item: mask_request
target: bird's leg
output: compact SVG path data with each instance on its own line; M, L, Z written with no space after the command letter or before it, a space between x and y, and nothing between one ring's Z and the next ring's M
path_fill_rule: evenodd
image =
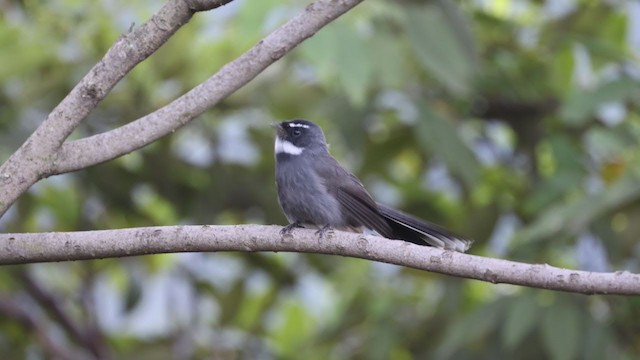
M301 223L297 221L283 227L280 232L281 235L283 236L289 234L295 228L301 228L303 227Z
M325 236L327 232L333 232L333 228L328 224L327 224L315 232L316 235L319 235L319 239L323 239Z

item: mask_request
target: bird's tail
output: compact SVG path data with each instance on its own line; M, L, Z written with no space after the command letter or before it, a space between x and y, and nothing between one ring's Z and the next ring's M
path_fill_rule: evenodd
M439 248L461 252L468 250L471 245L472 241L459 237L436 225L420 219L400 211L378 203L379 213L387 220L393 231L395 238L411 242L420 245L428 245Z

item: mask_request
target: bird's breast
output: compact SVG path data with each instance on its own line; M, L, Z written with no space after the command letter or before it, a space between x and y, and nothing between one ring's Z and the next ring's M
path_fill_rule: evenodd
M276 180L279 202L287 218L292 222L296 221L321 226L328 225L341 226L343 222L340 205L333 195L329 193L318 175L309 164L299 159L289 158L277 159L276 168Z

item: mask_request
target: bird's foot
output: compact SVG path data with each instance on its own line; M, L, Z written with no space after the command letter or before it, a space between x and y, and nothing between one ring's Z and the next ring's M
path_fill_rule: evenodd
M324 236L328 236L330 237L333 233L334 232L333 228L329 225L326 225L324 226L315 232L316 235L318 235L320 240L324 238L326 237Z
M280 232L281 237L282 236L289 235L294 228L302 228L302 226L299 222L295 222L283 227Z

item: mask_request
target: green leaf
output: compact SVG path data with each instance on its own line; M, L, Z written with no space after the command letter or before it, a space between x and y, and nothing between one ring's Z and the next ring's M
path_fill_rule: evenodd
M175 224L178 217L172 204L161 196L148 186L142 186L135 191L133 200L136 207L139 211L150 218L154 224Z
M571 79L574 73L575 59L573 51L571 48L562 48L551 60L550 67L551 75L549 78L551 81L551 86L561 94L569 94L572 89L572 84Z
M472 188L476 182L479 172L479 166L474 154L461 139L454 124L431 110L425 102L418 102L421 118L416 125L416 129L419 139L419 144L429 152L439 155L452 173L459 176L468 188Z
M271 288L265 291L258 293L250 293L246 294L244 301L238 311L236 322L239 328L251 331L254 326L259 323L265 311L265 308L274 297L275 293Z
M610 327L605 324L596 322L594 320L590 320L588 324L584 327L586 328L584 338L585 338L584 345L582 350L581 359L588 360L595 360L611 358L611 351L616 345L611 333Z
M513 349L517 347L525 336L532 330L537 321L537 316L539 309L535 301L534 295L530 292L525 292L511 302L507 309L505 323L502 332L502 341L506 348Z
M300 355L297 351L302 350L301 346L306 338L312 330L314 326L314 319L310 317L303 307L298 301L290 300L282 304L282 310L279 314L281 323L274 329L270 333L274 342L275 347L279 350L281 358L295 358Z
M373 77L373 62L371 60L370 50L364 39L353 29L345 27L337 27L335 36L338 36L335 43L337 47L337 57L333 60L339 63L337 75L339 80L343 87L345 92L353 104L360 106L365 104L367 91Z
M233 322L239 314L243 303L247 294L245 287L244 281L235 281L227 292L221 293L216 297L221 310L221 316L219 320L221 324L233 323Z
M329 86L336 83L340 84L352 103L360 106L365 103L367 91L373 79L374 64L371 60L371 51L365 38L357 33L356 29L342 22L338 22L324 29L302 46L302 55L316 67L319 80Z
M272 25L269 27L274 27L278 24L268 24L266 20L274 19L274 14L282 10L277 8L281 3L281 1L275 0L262 0L264 1L243 3L232 25L236 26L235 31L241 32L242 36L234 36L234 41L243 41L243 45L251 45L252 42L259 39L260 35L267 34L270 29L266 25Z
M615 128L593 127L587 130L584 137L585 145L597 160L607 160L614 159L630 152L636 152L635 145L637 140L634 136L630 134L632 130L628 124L621 124L621 126Z
M367 44L371 50L371 55L377 60L373 62L367 61L375 66L374 73L383 87L402 87L411 76L408 62L405 56L397 56L405 51L402 45L398 41L396 36L384 33L382 33Z
M596 194L590 195L568 203L564 203L550 208L541 214L534 223L522 230L519 235L520 241L525 242L533 241L551 237L561 233L574 235L582 230L596 218L607 212L634 201L640 198L640 182L637 176L632 173L627 173L609 187Z
M404 26L415 54L423 68L432 75L453 93L460 95L467 94L470 90L470 81L474 74L475 67L474 58L468 55L473 52L464 40L466 40L457 34L467 32L460 22L453 22L446 15L442 8L434 5L408 6L406 10L406 19Z
M542 209L552 205L563 196L576 191L575 184L582 181L583 177L587 174L582 159L581 150L576 141L565 135L551 135L537 147L536 156L540 173L544 176L544 180L537 185L534 193L525 202L525 209L527 213L536 214Z
M540 329L543 342L552 359L557 360L570 360L576 358L579 348L580 337L581 333L580 328L580 314L573 304L567 301L558 301L551 306L545 314Z
M585 172L583 162L579 159L581 155L581 149L577 141L564 134L554 135L548 137L551 149L558 171L573 172L584 174Z
M593 90L586 91L578 90L573 91L565 102L560 113L561 117L567 125L576 126L581 126L591 119L597 110L599 106L608 102L621 101L640 98L640 85L638 81L626 79L621 79L606 83Z
M443 359L454 358L457 350L464 347L468 343L479 339L491 332L498 322L498 318L505 301L496 301L484 304L462 318L457 319L453 325L448 328L444 337L444 341L437 347L435 358Z
M72 185L76 182L72 179L68 185L64 184L49 185L45 185L40 195L40 201L48 207L49 207L56 220L54 229L61 230L74 229L77 223L81 213L82 200L79 193L78 189Z

